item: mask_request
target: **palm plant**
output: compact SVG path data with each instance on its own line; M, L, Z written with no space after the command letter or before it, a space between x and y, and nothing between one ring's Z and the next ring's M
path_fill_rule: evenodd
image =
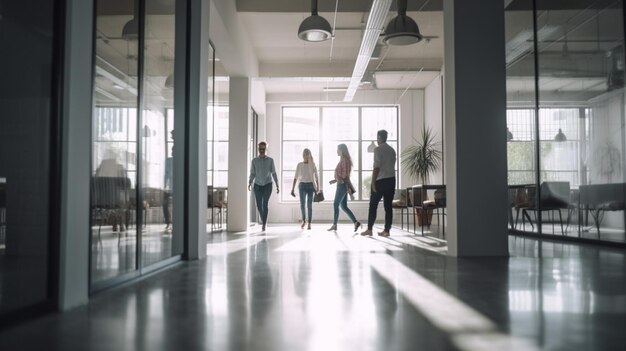
M422 184L427 184L428 179L430 174L437 171L441 168L442 154L440 150L440 142L436 141L434 133L429 128L424 128L421 136L421 140L415 140L417 143L408 147L401 153L401 163L403 167L404 173L422 181Z

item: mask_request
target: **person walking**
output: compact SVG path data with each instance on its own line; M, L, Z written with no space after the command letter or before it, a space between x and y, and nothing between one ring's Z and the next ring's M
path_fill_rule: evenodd
M263 141L258 144L258 156L253 159L251 163L251 167L249 179L248 190L250 191L254 182L254 191L256 203L262 222L262 230L265 231L266 229L268 214L268 205L272 190L272 177L276 185L277 195L279 192L279 185L274 163L273 158L266 156L267 148L267 143Z
M303 230L306 224L308 230L311 230L312 210L312 205L314 193L317 193L319 188L318 184L319 184L318 172L310 150L306 147L303 151L303 161L297 165L292 187L291 194L295 198L295 186L298 179L300 180L299 187L300 206L302 217L302 222L301 227Z
M341 208L353 223L355 233L361 225L361 223L357 221L354 215L347 205L348 190L350 182L350 175L352 167L352 160L346 144L338 144L337 153L340 158L335 170L334 179L329 182L331 184L337 183L337 186L333 205L334 213L333 224L327 231L334 231L337 229L337 225L339 214L339 208Z
M372 236L372 229L376 219L378 205L382 197L385 211L385 219L384 230L378 234L385 237L389 236L392 222L392 202L395 191L396 180L395 176L396 154L395 150L386 143L388 135L387 130L379 130L377 133L377 142L378 146L374 149L374 162L372 176L372 180L368 219L367 230L360 234L364 236Z

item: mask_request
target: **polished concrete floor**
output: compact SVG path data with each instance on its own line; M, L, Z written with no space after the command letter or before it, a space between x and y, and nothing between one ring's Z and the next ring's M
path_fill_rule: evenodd
M0 350L373 350L623 350L626 340L626 252L596 247L546 242L518 237L509 237L511 257L459 259L444 256L446 242L433 238L424 238L395 230L390 238L353 236L350 225L340 225L337 233L325 231L327 225L319 224L309 231L290 225L270 226L265 234L255 230L246 233L212 234L205 260L180 264L139 282L92 297L90 304L63 314L49 315L0 332Z

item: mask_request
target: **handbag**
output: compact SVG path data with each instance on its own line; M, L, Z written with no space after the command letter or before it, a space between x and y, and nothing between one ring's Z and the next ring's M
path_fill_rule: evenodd
M320 190L319 192L314 195L313 201L315 202L319 202L324 201L324 197L323 190Z

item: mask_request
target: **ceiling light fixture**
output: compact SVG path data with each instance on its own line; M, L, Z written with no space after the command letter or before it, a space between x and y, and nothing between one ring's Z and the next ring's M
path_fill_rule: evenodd
M376 147L377 147L376 143L372 140L371 144L369 146L368 144L367 152L369 153L373 153Z
M313 42L318 42L327 40L332 37L331 27L328 21L322 17L318 15L317 6L317 0L311 0L311 16L307 17L300 25L298 31L298 37L303 40Z
M134 41L138 40L139 34L138 30L139 28L138 18L139 0L134 0L133 11L133 18L126 23L123 28L121 37L125 40L130 41Z
M507 128L507 142L512 141L514 137L512 133L508 127Z
M174 86L174 73L172 73L168 75L165 81L164 86L165 88L172 89Z
M133 18L127 22L124 26L122 31L122 35L121 35L123 39L129 41L138 40L138 21L135 19L137 18Z
M353 98L366 70L373 52L378 40L391 5L391 0L374 0L368 17L361 44L348 89L344 98L344 102L350 102Z
M567 138L565 134L563 133L561 128L559 128L557 133L554 138L555 141L560 142L567 141Z
M385 30L383 41L385 44L401 46L414 44L420 42L423 38L415 21L406 15L407 5L407 0L397 0L397 16L389 22Z

